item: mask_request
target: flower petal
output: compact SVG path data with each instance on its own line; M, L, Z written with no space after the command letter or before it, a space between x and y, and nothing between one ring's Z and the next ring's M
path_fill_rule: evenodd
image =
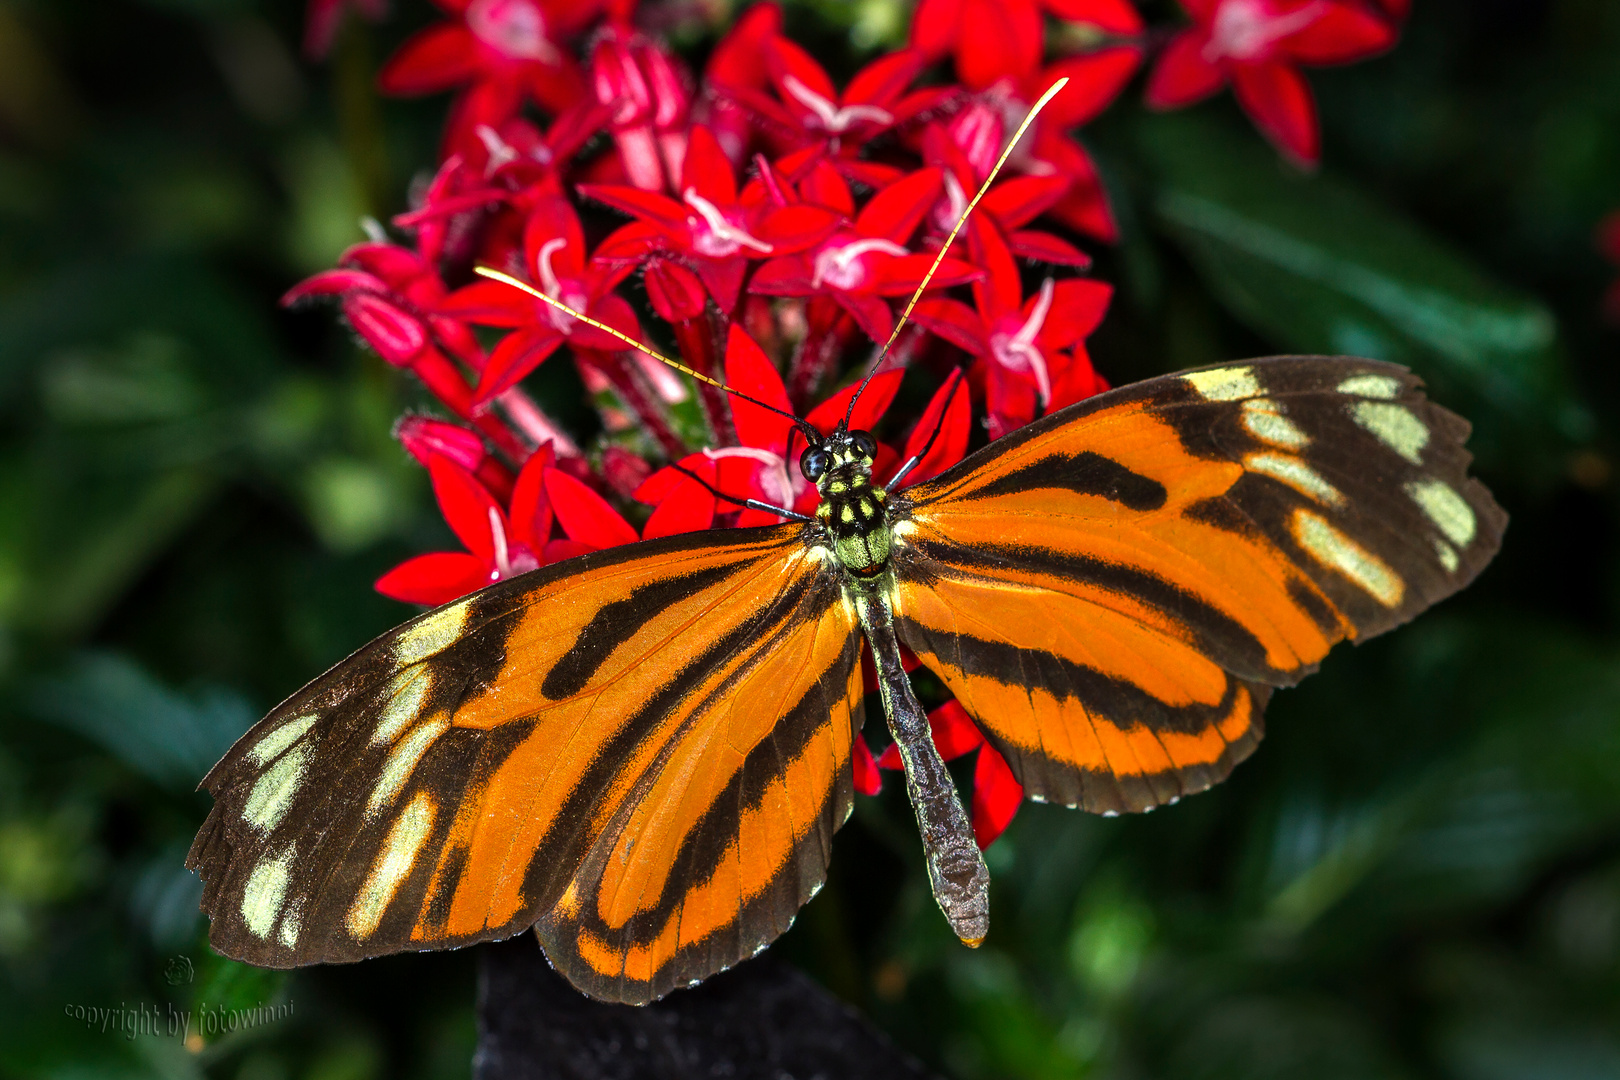
M374 588L382 594L404 602L435 606L457 599L490 583L490 574L483 561L470 554L455 552L439 552L413 557L382 576L375 583Z
M903 486L908 487L937 475L960 460L966 451L970 435L971 419L970 394L966 379L958 378L946 381L934 395L908 439L901 459L907 460L922 451L932 437L933 441L916 466L903 481Z
M880 795L882 788L882 777L868 745L863 737L857 734L852 749L853 786L857 793L869 796Z
M789 414L784 417L738 397L731 400L733 419L741 445L770 451L779 455L785 454L790 434L795 429L791 405L782 378L755 340L735 322L729 327L725 364L726 383L737 390Z
M1225 84L1226 76L1220 67L1204 58L1204 51L1209 42L1208 32L1201 29L1188 29L1172 39L1161 54L1148 81L1146 101L1150 108L1165 110L1187 106L1215 93Z
M554 517L544 485L545 472L554 465L555 456L551 443L547 442L531 455L520 471L513 489L510 504L511 539L534 552L542 551L551 534Z
M579 480L553 467L545 472L544 484L559 525L568 538L596 550L636 542L640 537L624 518L603 498Z
M471 81L478 73L478 46L472 34L463 24L439 23L423 30L407 40L378 74L378 86L385 94L411 96L438 92Z
M492 528L499 526L507 536L510 532L504 512L489 491L467 470L445 456L432 454L427 464L436 499L445 521L465 547L488 567L494 564L496 551Z
M1108 283L1092 279L1069 279L1055 283L1054 298L1041 332L1037 339L1043 346L1051 348L1066 348L1088 336L1095 331L1105 317L1115 289Z
M904 374L904 369L893 368L874 375L866 385L849 416L849 429L870 431L875 426L894 398ZM846 387L816 407L806 419L822 433L831 433L845 417L850 401L861 387L858 383Z
M1143 49L1133 44L1103 48L1058 61L1041 74L1041 91L1061 77L1070 77L1071 83L1054 98L1041 118L1042 123L1064 128L1085 124L1096 118L1109 106L1126 86L1142 61Z
M976 839L981 849L989 847L999 837L1015 816L1024 798L1023 789L998 751L987 742L980 748L975 765L972 805L972 817Z
M937 168L930 167L918 170L875 194L856 218L855 225L858 232L867 237L887 239L902 246L906 243L943 191L943 172Z
M1305 77L1294 67L1279 63L1234 65L1232 76L1234 91L1239 102L1260 129L1285 155L1302 167L1313 168L1320 157L1320 137L1314 98Z
M1319 18L1278 42L1279 51L1302 63L1327 65L1347 63L1367 58L1388 50L1396 44L1399 35L1392 23L1380 14L1350 3L1339 2L1327 7Z
M984 743L984 738L959 702L954 699L928 713L932 738L943 759L949 761L973 751Z

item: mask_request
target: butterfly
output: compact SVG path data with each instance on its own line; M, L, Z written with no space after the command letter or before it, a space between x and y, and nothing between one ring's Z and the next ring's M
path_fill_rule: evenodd
M814 516L773 526L682 534L592 553L509 579L411 620L342 661L256 724L203 780L216 801L187 858L203 877L215 948L241 960L276 968L466 945L534 929L551 963L580 990L600 1000L644 1003L750 957L783 933L825 879L833 836L852 810L852 746L864 723L861 641L870 646L889 729L900 749L935 896L958 937L974 945L988 932L988 872L901 662L902 643L960 700L1033 798L1107 814L1148 810L1213 786L1256 748L1269 695L1314 670L1335 643L1382 634L1471 582L1498 550L1507 517L1468 469L1467 422L1423 397L1418 379L1399 366L1351 358L1281 356L1162 376L1105 393L1038 419L914 487L872 482L872 436L843 426L814 438L799 463L822 497Z

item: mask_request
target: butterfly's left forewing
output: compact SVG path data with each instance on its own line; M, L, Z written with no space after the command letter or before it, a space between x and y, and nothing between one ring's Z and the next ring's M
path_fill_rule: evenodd
M1506 518L1481 484L1467 477L1466 422L1425 399L1405 369L1369 361L1307 357L1264 360L1149 380L1057 412L983 449L949 472L911 490L894 557L896 626L903 640L936 672L997 744L1031 795L1098 811L1143 810L1212 785L1255 747L1270 688L1292 684L1316 666L1334 642L1381 633L1468 584L1496 552Z
M535 925L550 959L580 988L603 999L643 1002L744 959L778 936L823 880L831 837L851 808L851 741L861 722L858 634L836 574L805 547L798 525L687 535L596 553L504 582L416 619L363 649L285 703L248 733L204 781L217 801L187 860L203 875L213 943L231 957L282 968L501 938Z

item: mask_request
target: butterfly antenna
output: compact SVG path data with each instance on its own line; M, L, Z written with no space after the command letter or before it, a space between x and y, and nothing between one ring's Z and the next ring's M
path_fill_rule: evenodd
M574 318L621 341L632 349L639 351L690 377L790 420L814 443L822 437L811 424L790 412L776 407L728 386L660 353L626 334L571 307L547 295L526 282L493 268L481 265L475 267L475 272L484 277L516 288L556 308Z
M870 381L880 369L897 339L906 326L913 310L943 262L953 243L972 213L994 182L1017 146L1040 112L1068 84L1068 77L1062 77L1049 87L1028 112L1012 136L985 180L955 223L926 274L912 295L888 340L882 347L871 369L851 399L844 421L846 428L853 413L854 405Z

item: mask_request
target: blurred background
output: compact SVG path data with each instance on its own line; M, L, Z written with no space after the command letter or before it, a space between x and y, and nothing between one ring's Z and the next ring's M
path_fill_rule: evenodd
M947 1077L1438 1077L1477 1080L1620 1077L1620 548L1613 456L1620 397L1620 334L1601 312L1614 267L1597 251L1597 223L1620 203L1620 7L1611 0L1417 0L1400 47L1371 63L1311 73L1323 110L1325 168L1308 178L1283 165L1226 96L1169 117L1144 111L1139 84L1082 135L1102 166L1124 239L1099 255L1097 273L1121 289L1092 354L1114 384L1205 362L1289 350L1347 351L1407 362L1475 426L1476 469L1514 516L1502 554L1474 587L1395 634L1332 654L1320 674L1273 699L1267 742L1219 789L1146 817L1107 820L1029 804L991 851L997 925L984 949L961 950L932 906L901 785L861 804L836 846L830 881L777 949ZM411 610L371 591L376 576L412 553L450 546L425 477L388 434L420 391L354 342L329 310L283 312L277 297L361 237L360 218L398 214L434 157L446 100L382 101L373 90L377 63L436 14L426 0L399 0L380 26L349 19L325 64L303 61L301 0L0 0L0 1075L35 1077L423 1078L468 1076L475 1043L475 951L280 974L212 955L183 855L209 804L193 787L219 754L273 703ZM808 0L787 6L788 25L840 79L904 32L906 9L890 0ZM718 0L669 8L682 52L700 59L732 13ZM552 415L585 422L577 381L533 380ZM263 1008L233 1033L205 1030L211 1012ZM1151 22L1178 19L1170 4L1143 3Z

